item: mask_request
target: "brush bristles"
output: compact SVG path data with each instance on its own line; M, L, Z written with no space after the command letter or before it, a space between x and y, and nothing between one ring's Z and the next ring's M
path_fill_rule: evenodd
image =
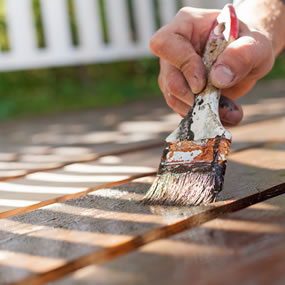
M203 204L207 204L212 202L216 199L217 191L215 181L215 173L210 171L205 172L194 172L174 173L170 172L157 176L155 180L144 199L144 203L149 204L164 205L187 206L191 206Z
M226 156L227 158L230 143L227 139L220 138L211 139L192 142L188 141L174 143L170 143L165 147L158 174L154 182L144 198L142 203L154 205L189 206L205 205L215 201L217 195L222 189L226 167Z

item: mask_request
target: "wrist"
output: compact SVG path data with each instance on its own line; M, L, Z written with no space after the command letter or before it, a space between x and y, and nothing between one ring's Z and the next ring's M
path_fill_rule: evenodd
M243 21L247 25L250 30L255 31L262 33L265 37L271 41L275 56L277 56L285 47L285 6L281 0L242 0L240 1L234 1L239 19Z

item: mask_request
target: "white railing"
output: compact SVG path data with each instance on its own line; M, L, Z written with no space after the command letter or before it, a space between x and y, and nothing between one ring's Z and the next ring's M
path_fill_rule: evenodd
M131 0L131 4L126 0L103 0L99 4L99 0L74 0L68 4L73 6L74 15L73 24L76 28L78 45L73 45L74 39L71 30L71 22L67 0L39 0L42 29L45 43L44 47L39 47L32 0L4 0L4 16L7 28L6 35L9 45L9 50L0 50L0 71L67 65L70 65L128 59L144 56L149 54L148 44L151 37L157 28L157 19L160 19L160 24L165 24L171 20L179 8L178 0ZM186 0L181 3L185 5L210 8L221 7L228 1L218 0ZM102 7L104 7L105 19L105 32L108 36L108 41L104 40L104 33L102 15Z

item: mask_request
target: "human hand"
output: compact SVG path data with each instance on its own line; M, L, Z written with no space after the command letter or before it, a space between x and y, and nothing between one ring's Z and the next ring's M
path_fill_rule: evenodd
M153 53L160 58L160 63L159 86L165 97L167 104L176 112L182 116L187 114L194 101L194 94L199 92L204 88L207 78L206 71L201 57L208 37L209 32L220 10L215 10L197 9L188 7L180 10L174 19L171 23L161 28L153 37L150 44L150 47ZM253 87L257 80L270 71L274 62L274 54L272 44L268 37L260 31L252 30L245 24L240 21L240 38L231 43L219 57L211 69L209 76L209 80L217 87L222 89L222 96L220 102L220 116L221 120L224 125L237 125L241 120L243 116L243 112L241 106L233 100L245 94Z

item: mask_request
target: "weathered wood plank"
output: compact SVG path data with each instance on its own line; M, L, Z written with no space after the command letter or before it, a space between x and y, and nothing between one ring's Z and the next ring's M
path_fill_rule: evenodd
M146 143L164 139L177 125L180 120L178 116L170 112L162 100L152 100L152 104L146 108L142 108L140 103L136 103L126 106L102 111L67 114L63 116L54 115L36 120L24 120L20 122L0 124L1 128L1 151L14 152L14 158L7 161L4 153L4 160L0 157L0 171L1 176L27 175L26 170L33 168L45 168L81 157L87 157L93 154L100 154L108 152L118 151ZM272 83L268 82L256 86L249 96L245 96L239 100L244 105L245 117L242 124L277 117L284 115L285 106L284 95L284 81L277 81ZM239 127L233 129L234 139L231 149L255 145L254 139L248 141L243 137L235 134ZM249 135L255 126L248 127ZM270 140L272 136L267 136L266 140ZM262 128L259 136L263 133ZM264 139L259 137L258 141Z
M282 284L285 279L284 268L285 214L285 194L221 218L213 220L199 227L177 235L172 238L159 241L150 244L137 251L102 265L87 267L77 272L73 276L57 282L54 284L81 284L79 283L90 284L95 282L99 284L185 284L193 283L198 284ZM168 272L162 275L161 272Z
M57 165L53 166L55 170L47 172L42 169L40 173L33 173L21 179L5 182L0 182L0 192L2 199L5 199L2 204L0 199L0 210L4 211L19 207L19 203L26 203L23 205L30 205L49 199L55 199L64 194L73 194L98 185L127 178L130 174L136 174L144 172L155 171L159 162L162 150L158 147L153 150L140 152L136 154L132 153L140 149L135 147L134 149L127 149L133 154L116 157L115 160L121 160L122 164L113 164L122 171L126 166L129 172L117 173L111 165L106 165L104 172L102 165L100 174L97 168L92 174L83 172L77 173L67 169L71 169L70 162L64 163L67 166L62 170L56 170L62 167ZM285 141L285 133L277 131L280 129L285 129L285 121L283 117L278 119L274 119L264 122L255 123L254 125L237 127L232 130L234 139L231 149L236 150L240 148L248 147L258 143L273 141ZM225 199L238 198L237 194L227 190L233 188L227 186L227 182L239 180L239 175L235 175L244 169L238 166L243 162L241 159L235 163L231 163L228 168L225 186L225 190L220 198ZM83 161L91 161L96 159L96 155L88 154L82 154ZM272 155L275 154L276 162L281 160L281 165L284 154L274 151ZM272 186L271 181L275 181L275 173L273 173L274 179L265 179L264 186ZM15 200L22 200L25 202L15 201L15 205L13 208L13 200L20 192L22 197ZM92 165L101 165L99 161L93 163L85 164L85 168ZM145 146L145 149L161 145L156 143ZM263 170L268 176L272 174L265 169ZM26 176L26 173L22 174L20 172L19 177ZM29 163L29 157L26 157L27 163ZM239 154L231 154L235 157ZM142 165L149 168L141 168ZM255 184L260 182L253 180ZM129 129L129 125L124 127ZM248 173L253 170L248 169Z
M134 235L172 223L183 218L170 213L165 217L165 213L155 212L153 208L143 207L137 203L146 191L152 181L152 177L111 189L107 189L73 200L64 202L60 197L52 199L52 205L33 212L1 220L0 245L2 249L0 273L0 279L9 281L25 277L32 272L41 272L51 269L50 264L57 266L68 260L123 241ZM235 199L251 194L284 181L283 150L285 145L265 146L262 152L256 149L249 150L231 155L232 159L228 166L225 188L219 199ZM152 152L125 155L122 160L116 156L114 162L102 161L80 165L59 171L52 172L51 179L47 178L47 172L42 176L30 176L31 179L14 181L12 184L23 186L38 187L46 185L48 180L54 180L55 176L63 181L49 181L51 189L57 187L81 187L83 182L79 180L73 181L79 177L90 179L98 170L92 170L93 165L117 166L125 163L129 166L147 166L156 168L162 152L158 149ZM233 149L251 145L257 143L274 140L284 141L284 136L280 130L284 128L284 119L280 118L265 123L261 122L246 126L246 125L233 129L234 138ZM127 120L123 123L118 123L118 129L121 136L119 148L124 146L128 140L138 141L144 136L143 132L146 128L152 137L165 135L175 127L169 125L168 117L160 112L155 113L158 120L162 120L162 124L154 125L153 121L147 121L148 115L142 114L137 115L136 119L140 120L139 124ZM65 127L70 118L60 126L50 126L53 131L46 134L43 132L32 138L40 144L44 142L48 135L53 139L47 147L55 148L58 140L73 147L85 147L98 139L89 129L72 136L67 131L70 127L70 132L78 127L72 125ZM133 280L137 280L141 275L121 271L118 278ZM97 272L113 273L113 269L101 265ZM113 133L102 138L109 140L109 148L114 144ZM159 256L151 255L153 259L158 262L163 255L162 250ZM203 209L197 208L184 215L192 215ZM18 197L27 199L28 194L18 192ZM72 176L73 182L68 184L67 176ZM15 259L15 267L7 261ZM204 252L208 250L208 245L202 245ZM79 142L83 136L85 140L81 146ZM190 250L198 250L195 243ZM183 252L184 242L180 248L178 252ZM50 148L46 154L54 154ZM26 162L30 162L31 157L26 157ZM129 173L116 173L123 176ZM109 174L116 174L113 169ZM198 232L197 239L202 238ZM104 284L105 277L103 273L102 278ZM38 207L26 209L30 211ZM20 131L17 135L22 138ZM128 112L135 111L128 108ZM48 205L43 203L37 206ZM256 116L252 115L249 120ZM115 276L110 274L111 279ZM87 184L94 182L90 180ZM75 197L71 195L66 198ZM43 200L48 198L42 196Z
M86 194L100 188L100 185L107 184L101 188L111 187L113 183L123 180L135 175L141 174L145 177L150 172L156 171L159 156L161 152L160 147L126 155L120 157L116 156L106 156L93 163L83 163L68 165L62 170L47 172L43 172L31 174L22 179L13 180L13 181L0 182L0 193L1 197L0 202L0 217L6 216L5 211L18 208L17 202L22 200L27 201L27 205L32 205L42 201L44 204L37 205L34 209L46 205L57 202L56 199L63 201L60 197L64 195L71 195L66 198L70 199L77 196ZM7 206L7 200L12 202ZM13 206L13 200L15 200L15 206ZM27 211L23 208L23 212ZM83 192L80 194L76 193Z
M100 244L100 237L96 237L97 233L106 235L106 241L110 240L110 235L114 236L110 245L114 245L117 235L124 235L117 242L121 242L128 239L130 235L136 235L183 219L183 216L168 210L161 212L159 208L150 208L137 203L142 198L151 182L151 180L143 180L117 187L112 190L103 190L60 204L55 204L39 210L0 221L3 237L0 243L5 250L16 251L23 251L40 257L47 255L46 251L48 247L49 257L67 260L101 249ZM243 164L229 161L229 172L223 195L224 199L240 198L251 194L255 194L269 186L275 185L277 181L285 182L284 169L270 169L275 165L274 158L270 152L268 159L272 164L263 169L255 166L246 166L247 161ZM90 244L90 234L81 239L78 231L94 233L94 239L98 238L98 247ZM262 159L260 155L255 156L255 149L247 150L248 161ZM202 207L191 209L183 214L191 216L207 209ZM18 226L23 232L29 224L31 233L23 235L17 235ZM11 276L6 266L2 274L6 276ZM274 149L284 148L283 144L277 144ZM153 161L153 156L148 153L147 160ZM29 272L21 271L22 277L27 276ZM235 154L235 159L244 153L243 152ZM170 246L166 248L175 248L172 241ZM58 251L59 244L65 249ZM32 243L33 249L25 245ZM164 259L168 255L160 252ZM15 223L16 227L12 227L11 221ZM145 262L138 259L138 264ZM222 256L228 253L221 251ZM134 158L132 153L129 158ZM192 244L189 251L193 250ZM122 279L122 284L127 280ZM36 273L41 269L35 269ZM198 235L198 239L203 237ZM147 258L147 263L151 262ZM143 266L142 271L146 270ZM43 240L45 236L49 237ZM107 246L108 242L103 245ZM15 246L16 242L19 247Z

